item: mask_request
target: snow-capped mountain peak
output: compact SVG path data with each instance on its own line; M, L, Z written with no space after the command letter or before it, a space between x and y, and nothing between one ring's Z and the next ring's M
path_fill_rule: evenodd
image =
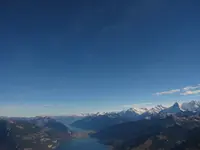
M154 107L160 110L167 108L161 105L156 105L158 106Z
M193 100L189 102L182 103L181 108L186 111L193 111L194 112L200 110L200 101L197 101Z
M179 113L184 111L199 112L200 112L200 101L191 101L189 102L180 104L176 102L171 106L169 107L165 107L161 105L157 105L154 107L149 109L145 108L137 108L137 107L126 109L122 111L110 112L101 112L90 114L85 115L85 117L100 117L100 118L105 116L111 118L117 118L117 117L129 119L139 119L147 117L150 117L158 115L169 114L174 114Z
M147 112L151 114L157 114L161 111L167 108L161 105L158 105L148 110Z
M174 107L178 107L179 109L179 104L180 103L176 102L171 106Z
M139 114L139 115L144 113L145 112L149 110L146 108L129 108L128 110L124 110L124 112L130 112L134 113Z
M176 102L172 105L172 106L161 111L161 113L177 113L182 111L182 109L181 109L179 104Z

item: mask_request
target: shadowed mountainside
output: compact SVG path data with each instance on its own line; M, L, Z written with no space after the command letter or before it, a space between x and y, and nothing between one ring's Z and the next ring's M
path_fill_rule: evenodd
M67 127L60 123L53 120L48 121L43 124L45 126L39 126L32 120L16 120L8 119L6 120L0 120L0 146L1 150L20 150L24 149L39 150L44 150L55 149L59 146L62 141L65 141L71 138L71 134Z
M169 116L165 118L156 118L149 120L143 120L132 122L125 123L113 126L100 131L91 136L98 138L102 143L107 144L113 146L117 150L157 150L162 149L169 150L173 149L177 147L180 150L184 150L187 148L181 149L181 146L187 145L188 148L192 150L192 147L197 148L193 150L195 150L199 148L200 141L200 137L197 131L200 131L200 116L181 117L173 116ZM195 140L191 139L195 137Z

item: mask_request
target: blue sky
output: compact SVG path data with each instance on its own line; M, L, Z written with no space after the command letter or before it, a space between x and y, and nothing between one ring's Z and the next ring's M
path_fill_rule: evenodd
M5 2L1 5L0 14L1 21L0 26L1 30L0 39L0 112L2 115L17 116L27 116L45 114L76 114L89 112L118 110L133 105L144 107L149 107L158 104L163 104L168 105L175 101L185 101L193 99L199 99L198 85L200 82L200 43L200 0L194 0L154 0L150 1L146 0L139 1L135 0L128 0L124 1L120 0L72 0L68 1L64 0L43 2L38 0L33 1L21 0L22 1ZM188 86L193 86L193 88L183 89Z

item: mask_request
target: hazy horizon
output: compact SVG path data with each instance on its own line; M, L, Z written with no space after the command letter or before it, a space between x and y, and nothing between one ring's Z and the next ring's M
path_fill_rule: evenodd
M152 103L149 103L126 105L116 107L116 109L100 110L98 112L98 110L91 112L88 111L76 113L68 113L65 111L66 109L65 107L57 106L58 108L62 108L63 111L61 111L49 114L49 113L45 113L46 110L48 112L48 109L54 109L55 106L51 105L37 106L23 105L24 108L25 106L28 111L32 110L33 114L28 114L28 115L23 112L23 108L21 111L21 106L8 106L0 107L0 117L27 117L46 116L81 116L91 114L101 113L118 112L132 108L138 109L143 108L151 109L152 108L156 107L157 105L161 105L167 108L171 106L175 103L178 102L181 107L182 103L185 103L190 102L195 100L193 99L194 100L180 101L182 100L173 101L165 103L159 103L155 105L152 105ZM3 112L8 115L2 115L2 111ZM20 114L16 114L15 116L14 112L18 112ZM40 111L37 111L38 110L38 106L40 109ZM199 101L200 103L200 100L196 100L194 101ZM3 107L3 111L2 109ZM36 114L36 110L37 112ZM5 113L6 112L8 113Z

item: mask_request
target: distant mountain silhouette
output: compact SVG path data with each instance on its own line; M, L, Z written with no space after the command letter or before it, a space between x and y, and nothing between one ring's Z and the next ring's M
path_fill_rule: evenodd
M117 112L105 113L99 113L87 116L82 119L79 120L74 122L71 124L72 126L84 129L95 130L97 131L113 125L122 123L130 121L135 121L143 119L150 119L153 117L157 116L161 117L166 116L171 114L184 115L189 115L198 114L200 109L200 105L198 105L198 108L196 106L195 109L197 111L190 111L183 108L188 108L191 104L192 103L194 106L193 102L191 102L185 103L181 105L176 102L172 106L168 107L165 107L161 105L158 105L154 107L149 109L145 108L139 109L133 108L129 108L129 109ZM198 102L194 102L196 103L198 104ZM184 106L182 109L182 105Z

